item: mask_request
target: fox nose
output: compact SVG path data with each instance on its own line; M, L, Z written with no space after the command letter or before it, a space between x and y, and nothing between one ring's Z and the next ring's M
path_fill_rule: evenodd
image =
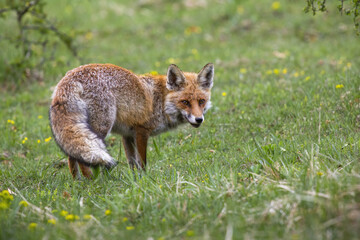
M199 117L201 118L195 118L195 121L200 124L201 123L203 122L203 118Z

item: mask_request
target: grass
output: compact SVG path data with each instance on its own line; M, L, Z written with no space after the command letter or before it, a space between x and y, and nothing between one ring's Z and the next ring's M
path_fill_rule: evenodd
M26 84L17 92L1 91L0 112L0 167L0 239L105 239L109 238L132 239L358 239L360 235L360 138L360 102L359 39L353 32L351 19L338 15L335 5L328 14L307 15L302 12L305 1L280 1L280 9L272 9L272 1L257 3L253 1L210 1L204 6L191 6L191 1L178 2L164 1L147 2L81 1L48 1L46 8L69 31L77 30L84 33L77 39L81 60L72 58L60 45L57 58L44 66L44 80ZM186 126L153 138L149 143L147 172L140 178L129 169L119 137L111 134L107 139L109 152L119 161L119 165L109 173L102 171L96 180L73 181L67 168L60 160L66 159L51 137L47 113L53 87L69 69L90 62L110 62L140 73L155 71L165 74L168 64L175 63L186 71L198 71L208 62L215 62L216 74L212 97L213 107L206 116L206 121L199 130ZM16 55L16 49L0 53L2 59ZM13 24L1 20L0 27ZM10 190L10 196L3 190Z

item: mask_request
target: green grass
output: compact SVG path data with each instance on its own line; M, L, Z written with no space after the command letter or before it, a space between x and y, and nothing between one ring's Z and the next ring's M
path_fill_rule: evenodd
M302 13L306 1L280 1L280 9L272 10L272 1L240 1L209 1L205 7L187 7L182 2L162 1L123 2L117 1L48 1L47 9L66 31L77 31L85 33L77 39L81 60L73 59L63 46L59 46L56 59L44 65L44 81L26 83L16 92L1 91L0 112L0 191L10 189L13 200L3 194L0 198L0 239L247 239L360 239L360 207L360 79L359 38L353 32L351 19L337 14L335 6L329 5L330 13L313 16ZM215 64L216 74L212 96L213 107L206 116L206 121L200 129L185 126L149 140L147 172L140 178L129 169L120 140L121 136L111 135L107 138L109 152L120 162L109 174L102 171L96 180L73 181L66 166L60 163L65 157L52 139L47 116L52 88L68 70L88 62L113 63L140 73L155 71L164 74L169 64L174 62L185 71L199 71L208 61ZM0 58L7 59L17 54L16 49L0 51ZM11 23L0 20L0 27L4 28ZM30 204L25 207L19 203L24 200ZM4 42L0 42L1 49L5 49ZM57 219L54 225L48 219Z

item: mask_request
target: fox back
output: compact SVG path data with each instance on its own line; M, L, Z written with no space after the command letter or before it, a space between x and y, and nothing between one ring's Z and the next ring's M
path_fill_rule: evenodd
M167 75L136 75L126 69L110 64L89 64L73 69L66 74L56 87L53 94L49 114L51 127L55 140L60 147L69 157L69 164L70 170L74 177L78 176L78 165L86 177L92 176L88 166L103 165L110 168L116 164L114 160L106 150L104 139L111 131L122 135L128 161L132 167L144 168L146 163L146 151L147 141L149 137L174 128L183 123L189 122L193 127L199 127L204 120L204 113L211 107L210 92L213 84L214 68L212 64L208 64L201 70L199 74L183 72L175 65L169 65Z

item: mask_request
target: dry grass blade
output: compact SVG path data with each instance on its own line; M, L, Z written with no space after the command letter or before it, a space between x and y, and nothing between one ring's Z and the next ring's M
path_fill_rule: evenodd
M44 210L36 206L28 201L15 186L11 183L10 183L15 191L23 200L24 201L28 204L29 209L34 213L39 215L39 217L43 218L45 214L49 219L53 219L58 220L56 219L58 218L51 214L51 210L48 208L47 208Z

